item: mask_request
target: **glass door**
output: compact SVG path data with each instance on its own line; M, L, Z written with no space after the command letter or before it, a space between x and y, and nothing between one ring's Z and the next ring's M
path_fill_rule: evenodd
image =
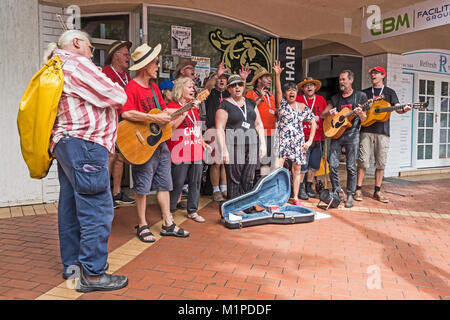
M428 110L417 110L417 133L416 156L416 166L419 168L443 166L450 165L450 90L449 86L450 80L446 78L419 76L419 102L429 102Z
M417 138L417 154L416 152L417 167L429 167L433 166L434 140L435 112L435 90L436 82L435 80L420 78L419 81L419 102L429 102L427 110L422 111L418 109Z
M439 133L439 165L450 165L450 91L449 80L445 81L440 81L440 110Z

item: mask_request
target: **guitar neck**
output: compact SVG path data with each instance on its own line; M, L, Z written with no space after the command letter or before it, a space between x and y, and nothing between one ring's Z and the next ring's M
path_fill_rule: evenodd
M193 102L192 100L191 102L190 102L184 106L173 113L171 114L171 118L174 119L181 115L185 112L190 110L191 108L192 110Z
M402 109L406 106L408 105L406 104L404 105L394 106L379 108L378 108L374 111L378 113L383 112L389 112L398 110Z

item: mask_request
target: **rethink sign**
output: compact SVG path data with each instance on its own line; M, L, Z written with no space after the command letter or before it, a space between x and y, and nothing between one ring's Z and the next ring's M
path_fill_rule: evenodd
M432 51L417 51L403 54L404 57L403 70L418 71L446 75L450 75L450 51Z
M419 3L400 9L385 13L380 12L379 7L375 6L369 6L364 9L364 16L362 26L362 33L361 37L362 43L378 40L399 35L440 26L445 25L450 23L450 0L432 0Z

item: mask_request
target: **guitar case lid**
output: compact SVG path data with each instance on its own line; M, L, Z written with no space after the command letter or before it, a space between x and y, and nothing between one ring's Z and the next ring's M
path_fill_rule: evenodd
M250 192L222 203L220 207L221 221L226 227L233 229L265 224L287 224L309 222L314 221L315 211L306 207L291 205L285 205L290 197L291 191L290 174L288 170L284 168L279 168L260 180ZM265 210L254 213L246 213L241 216L235 214L256 205L261 207Z

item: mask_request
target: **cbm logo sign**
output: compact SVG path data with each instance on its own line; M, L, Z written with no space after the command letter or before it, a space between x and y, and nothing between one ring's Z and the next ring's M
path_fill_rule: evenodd
M408 13L403 14L405 15L399 15L396 17L389 17L377 22L373 23L371 28L369 28L372 36L377 36L387 34L392 32L397 31L402 27L408 29L411 27L410 20Z

